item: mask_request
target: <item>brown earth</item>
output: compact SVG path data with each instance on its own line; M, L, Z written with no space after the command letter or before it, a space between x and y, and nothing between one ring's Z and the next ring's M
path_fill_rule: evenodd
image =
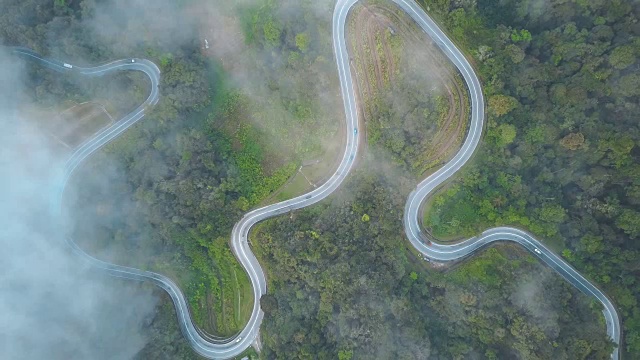
M449 104L447 114L432 139L424 148L425 158L424 163L429 164L423 172L443 163L451 158L460 145L464 134L467 117L466 93L462 87L459 76L433 42L403 13L393 5L366 4L355 6L350 23L348 45L354 63L358 96L360 100L361 112L365 121L371 116L367 104L375 97L378 92L382 91L398 76L399 56L393 53L388 35L401 38L403 49L412 49L412 56L419 56L422 60L420 70L430 73L439 82L438 86L444 89ZM380 41L382 50L378 49L378 41Z

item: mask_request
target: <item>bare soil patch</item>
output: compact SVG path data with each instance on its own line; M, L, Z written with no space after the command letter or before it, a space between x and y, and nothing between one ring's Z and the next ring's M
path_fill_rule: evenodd
M407 15L390 3L386 4L366 2L354 8L349 25L348 47L353 59L358 88L358 96L361 100L362 112L365 122L372 116L369 104L380 92L388 91L389 82L399 81L400 66L412 67L407 71L422 71L430 74L437 83L425 83L425 88L433 86L443 88L447 104L446 115L442 117L437 125L437 130L428 143L421 150L423 163L428 164L420 169L421 174L427 173L450 159L458 149L464 136L468 119L468 104L467 93L457 72L437 47Z
M51 138L53 142L68 150L72 150L96 133L114 122L114 120L106 109L102 104L95 102L84 102L86 103L76 104L65 110L59 112L53 109L41 110L28 109L28 116L37 120L39 128L45 135Z

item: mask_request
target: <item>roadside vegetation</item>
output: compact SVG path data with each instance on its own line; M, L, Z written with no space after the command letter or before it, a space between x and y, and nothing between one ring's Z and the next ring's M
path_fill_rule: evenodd
M330 47L320 45L316 27L321 28L307 4L290 6L290 10L307 14L307 21L294 23L282 21L278 6L266 2L263 6L232 8L227 16L241 17L244 31L243 59L212 60L204 56L201 47L183 47L180 52L165 53L154 48L149 53L158 55L163 76L160 102L147 118L108 147L106 156L85 166L77 181L76 237L93 253L112 261L164 273L177 280L188 297L194 319L206 331L217 336L229 336L242 329L249 317L253 299L250 284L244 271L231 253L228 243L232 226L247 211L265 201L297 173L299 166L307 159L323 158L323 142L337 131L337 116L328 116L337 106L327 106L328 102L340 103L340 98L321 101L317 92L327 90L307 86L312 80L325 78L325 85L338 84L324 72L333 71ZM233 71L245 68L257 77L256 86L235 79ZM232 62L236 68L227 72L224 64Z
M256 151L267 152L269 159L262 164L269 168L276 164L284 163L286 167L283 172L290 180L278 193L266 198L265 202L275 202L291 196L300 195L330 175L342 150L341 120L344 116L331 39L331 5L319 2L287 0L279 2L260 0L249 4L240 5L232 16L238 16L246 50L234 59L241 63L229 72L246 71L252 78L252 83L239 86L250 88L252 93L241 121L257 131Z
M24 65L25 72L24 87L18 90L27 105L20 110L39 120L37 125L42 132L64 148L64 151L69 151L87 139L100 129L111 124L113 120L120 118L144 101L148 85L146 77L140 73L116 73L97 78L86 77L79 75L63 74L48 70L38 63L25 60Z
M82 166L74 179L70 216L75 221L74 236L83 248L105 260L161 272L178 281L188 298L195 321L210 334L229 335L241 329L249 315L252 294L247 277L227 245L232 225L251 207L301 193L326 177L341 147L342 106L331 46L331 1L261 1L223 8L225 17L239 19L240 53L219 60L214 46L208 55L197 36L201 30L179 10L198 2L189 1L168 5L173 21L168 29L139 31L143 39L114 38L108 41L85 21L98 15L95 1L31 0L8 6L0 17L3 44L29 46L45 55L94 62L136 56L152 59L162 68L161 100L145 119ZM269 294L260 301L266 314L263 329L264 358L447 358L608 359L611 349L599 307L518 248L498 246L443 272L415 256L404 238L401 218L407 194L415 181L450 156L463 136L466 91L452 73L431 79L441 90L421 96L422 80L404 72L409 58L402 55L416 40L399 40L387 27L375 25L369 49L361 53L359 86L365 101L369 148L357 172L334 197L316 206L261 224L251 237L269 281ZM640 178L638 163L638 75L637 4L626 2L531 2L520 0L463 2L419 1L470 57L480 74L488 106L488 124L481 148L459 178L431 200L423 222L436 237L453 238L472 235L489 226L512 224L536 233L606 291L620 309L624 327L623 358L640 357L640 286L638 282ZM111 89L98 77L87 88L34 68L27 82L36 96L33 101L43 108L92 100L104 88L113 118L140 103L146 94L144 80L120 73ZM196 358L180 334L171 302L165 295L154 319L143 325L151 341L138 358ZM422 72L431 72L444 66L434 54ZM15 24L23 9L34 9L23 23ZM385 13L400 33L402 26L389 10ZM166 32L190 35L178 42ZM398 110L399 103L421 111ZM237 77L245 72L252 76L249 82ZM369 64L366 53L378 60Z
M78 3L40 4L43 12L37 20L46 25L34 31L8 35L7 43L30 46L47 55L69 60L82 59L89 63L134 56L149 58L159 65L162 73L160 101L142 121L93 157L75 175L67 203L72 205L73 235L82 248L104 260L163 273L177 281L187 296L194 319L206 332L221 336L231 335L240 330L247 321L253 301L251 287L244 271L232 255L228 243L232 226L245 212L263 202L275 199L276 191L297 175L301 164L310 181L320 181L331 169L341 135L337 136L342 109L331 48L329 19L309 3L275 4L271 2L244 6L219 5L225 17L240 19L242 34L240 55L222 59L206 52L197 34L210 26L212 19L196 19L187 13L197 2L158 5L161 11L172 11L172 21L158 33L143 30L142 41L125 41L104 45L102 30L89 27L93 17L108 11L103 5L86 2ZM118 109L111 114L116 119L138 105L146 95L147 83L135 73L118 73L115 86L101 78L66 77L34 65L30 71L28 92L41 107L101 99L104 93ZM177 42L172 32L193 34L191 38ZM290 194L303 191L312 185L307 184L303 188L283 190ZM63 43L48 44L46 38L66 39ZM58 21L69 22L69 27L54 27ZM247 74L255 77L247 83L239 76ZM130 19L128 26L138 26L139 19ZM327 88L335 88L335 95L326 94Z

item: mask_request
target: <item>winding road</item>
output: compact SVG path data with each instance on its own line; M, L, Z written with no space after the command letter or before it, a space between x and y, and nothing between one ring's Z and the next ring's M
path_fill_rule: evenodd
M304 195L249 212L233 227L231 239L231 249L246 271L253 286L254 300L252 314L245 328L233 338L220 340L206 334L196 327L192 320L186 299L179 287L169 278L160 274L107 263L91 256L78 247L72 238L67 238L67 244L86 262L112 276L140 281L149 281L164 289L172 297L181 330L196 352L205 357L215 359L231 358L240 354L257 340L260 325L264 315L260 308L260 297L266 293L267 285L263 270L249 247L247 239L252 226L265 219L309 206L324 199L337 189L349 173L357 156L360 138L357 131L358 119L355 91L345 39L346 20L350 10L360 0L338 0L334 10L332 25L334 50L344 104L347 140L344 154L334 174L323 185ZM608 334L617 345L620 341L620 322L615 308L606 295L563 260L528 233L518 229L507 227L493 228L476 237L451 245L431 243L421 231L419 222L420 204L441 184L452 176L469 160L479 143L484 122L484 101L480 83L473 69L463 55L423 10L412 0L391 0L411 16L452 62L462 75L469 89L472 110L469 132L459 152L443 167L420 183L410 195L405 206L404 224L407 237L414 247L426 257L439 261L451 261L470 256L484 246L495 241L514 241L530 251L582 292L595 298L602 303ZM102 76L116 71L129 70L140 71L148 75L151 91L145 102L129 114L110 126L100 131L78 147L69 158L60 179L55 201L58 211L62 211L63 194L74 171L89 156L122 133L145 116L146 110L154 106L159 98L160 69L152 62L144 59L125 59L94 67L81 67L42 57L28 48L11 48L12 52L21 57L35 61L55 71L73 73L88 76ZM612 354L612 358L618 360L618 348Z

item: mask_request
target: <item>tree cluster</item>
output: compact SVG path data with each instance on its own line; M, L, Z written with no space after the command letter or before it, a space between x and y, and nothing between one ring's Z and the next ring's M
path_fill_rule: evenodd
M254 238L258 256L267 271L270 292L260 300L265 314L263 337L265 359L416 359L507 358L540 359L608 359L613 345L606 340L604 321L598 305L521 250L514 247L492 248L444 273L424 267L426 263L406 247L401 220L406 190L397 186L398 175L387 176L359 169L331 201L294 213L292 217L275 218L260 225ZM367 160L363 168L374 165Z
M445 237L468 236L494 225L514 225L531 231L563 253L567 260L605 289L618 307L623 321L625 338L622 350L631 358L640 356L639 266L640 205L640 128L638 123L640 86L637 69L640 44L637 3L625 1L549 1L542 3L523 0L480 0L475 4L445 1L427 2L440 21L474 58L474 64L478 68L489 108L487 133L474 160L456 183L436 196L433 206L425 216L425 222L436 235Z

